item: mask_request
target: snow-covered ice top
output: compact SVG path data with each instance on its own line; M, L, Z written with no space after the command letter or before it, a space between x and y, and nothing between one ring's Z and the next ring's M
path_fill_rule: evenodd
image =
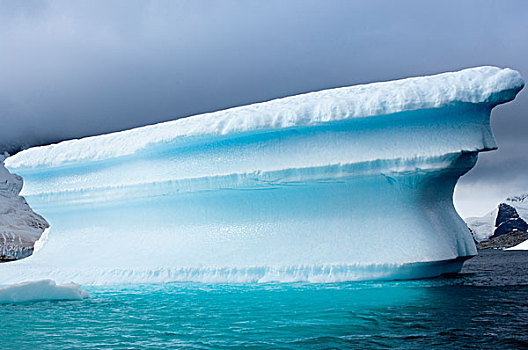
M30 281L12 285L6 287L0 288L0 303L13 302L21 302L41 300L80 300L85 298L89 298L89 294L77 284L73 283L58 285L52 280L46 280Z
M334 121L390 114L419 109L439 108L460 103L485 103L493 106L511 100L524 85L524 80L517 71L487 66L429 76L338 88L308 93L186 118L104 135L66 141L56 144L28 149L6 159L5 164L10 168L28 168L44 165L53 167L77 161L95 161L130 155L150 145L166 142L178 142L198 138L293 127L317 125Z

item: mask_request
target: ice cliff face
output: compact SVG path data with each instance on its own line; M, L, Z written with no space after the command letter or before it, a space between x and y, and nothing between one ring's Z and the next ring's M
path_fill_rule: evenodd
M452 192L459 177L474 166L478 152L496 148L488 123L493 106L512 100L525 83L516 71L491 67L480 67L452 73L321 91L182 119L127 131L29 149L5 160L8 168L25 178L23 192L31 206L51 223L48 241L30 258L0 267L0 284L48 278L61 282L73 281L85 284L179 281L234 282L297 281L327 282L348 280L427 277L460 270L463 260L477 253L471 235L452 205Z
M20 176L11 174L6 170L3 164L3 157L0 155L0 260L9 260L23 258L29 256L33 251L33 245L39 238L44 230L48 227L48 223L39 215L33 212L23 197L19 196L23 182Z

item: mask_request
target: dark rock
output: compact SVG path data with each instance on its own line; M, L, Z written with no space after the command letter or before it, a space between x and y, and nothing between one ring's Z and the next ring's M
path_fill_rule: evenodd
M490 239L503 235L518 231L524 232L528 231L528 225L519 215L515 208L502 202L499 206L498 212L495 224L496 230L495 228L494 234Z
M505 203L500 203L498 213L496 219L495 226L497 227L502 223L508 220L512 219L519 218L519 216L515 208Z
M0 263L14 261L19 259L11 256L1 255L0 256Z

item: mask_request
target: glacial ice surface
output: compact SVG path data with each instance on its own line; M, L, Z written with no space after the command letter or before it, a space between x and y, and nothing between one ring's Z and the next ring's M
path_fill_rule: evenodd
M29 259L0 265L0 284L47 278L61 282L75 281L84 284L180 281L229 282L307 281L322 282L353 280L427 277L460 270L463 260L477 253L469 230L453 208L452 193L458 178L474 166L478 152L497 148L488 123L493 106L512 100L524 84L518 72L508 69L481 67L451 73L320 91L196 116L121 132L28 149L6 159L7 168L25 178L22 193L34 210L45 217L52 226L38 243L39 249Z

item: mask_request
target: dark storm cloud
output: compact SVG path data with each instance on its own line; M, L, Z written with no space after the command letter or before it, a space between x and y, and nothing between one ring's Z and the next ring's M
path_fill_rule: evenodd
M0 144L10 149L119 130L176 118L318 89L441 72L479 65L509 66L528 76L528 1L457 1L436 2L410 1L195 1L0 1ZM527 167L528 98L525 90L513 104L501 107L494 112L492 123L501 151L482 155L478 166L463 181L485 182L498 176L517 182Z

